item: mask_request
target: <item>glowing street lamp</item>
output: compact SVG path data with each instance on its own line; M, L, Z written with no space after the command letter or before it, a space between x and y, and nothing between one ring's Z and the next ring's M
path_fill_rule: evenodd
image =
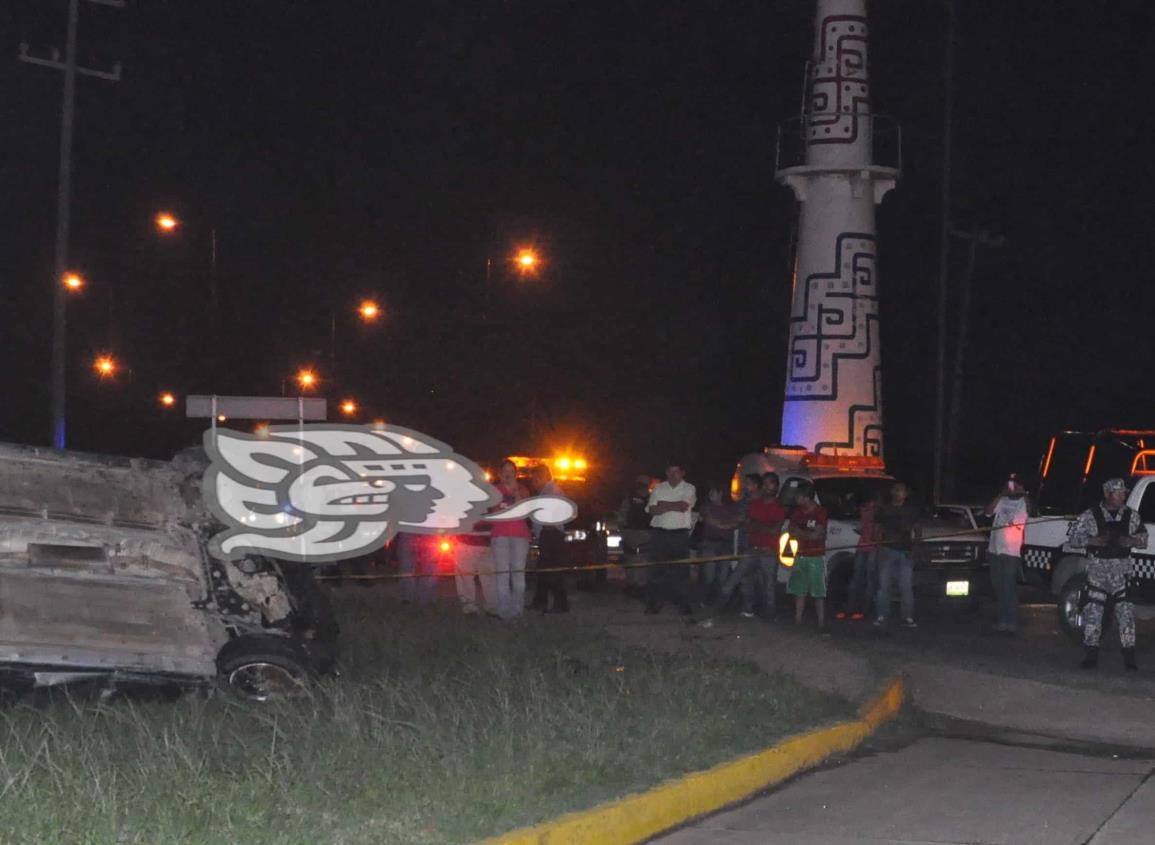
M154 223L156 227L161 233L165 234L173 232L179 227L180 223L179 219L169 212L159 212L154 217Z
M361 302L358 308L358 313L364 322L373 322L381 316L381 308L375 301L367 299Z
M298 371L296 378L297 383L302 390L313 390L319 383L319 379L317 375L312 369L305 368Z
M359 409L357 403L351 399L345 399L340 405L340 409L343 415L351 417L355 415Z
M115 359L111 355L101 354L95 360L93 366L95 371L101 379L111 378L115 375L118 369L118 365Z
M171 408L175 406L177 401L174 394L166 391L160 394L158 400L161 406L165 408Z
M217 230L215 224L208 227L209 237L209 266L210 324L211 335L215 344L220 320L219 305L217 289ZM154 226L161 237L174 236L177 230L184 227L183 221L174 214L167 211L158 211L153 218Z
M70 292L76 293L81 291L85 287L86 283L85 279L79 273L73 272L65 273L61 280L64 287Z
M540 263L540 258L534 249L526 248L519 250L515 258L515 263L520 274L524 276L533 274L538 270Z

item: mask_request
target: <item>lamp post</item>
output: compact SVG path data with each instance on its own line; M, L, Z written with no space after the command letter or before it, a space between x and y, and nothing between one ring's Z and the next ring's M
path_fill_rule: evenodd
M210 316L213 322L214 330L219 321L219 305L217 287L217 229L215 224L209 224L210 252L209 281L210 303ZM153 222L158 233L162 236L171 236L177 234L184 226L183 221L174 213L167 211L160 211L154 215Z
M378 301L372 298L366 298L359 301L356 311L359 320L367 326L375 323L382 318L384 312ZM330 368L335 370L336 357L337 321L338 312L335 308L330 310L330 341L329 350Z

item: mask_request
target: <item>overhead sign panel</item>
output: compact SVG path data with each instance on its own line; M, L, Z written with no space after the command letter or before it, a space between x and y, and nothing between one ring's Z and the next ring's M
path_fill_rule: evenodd
M325 421L327 417L326 399L318 397L280 397L190 395L186 401L186 416L190 418L214 418L221 415L232 418L256 420L280 420Z

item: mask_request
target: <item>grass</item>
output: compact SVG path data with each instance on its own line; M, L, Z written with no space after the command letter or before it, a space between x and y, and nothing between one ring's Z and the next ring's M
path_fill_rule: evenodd
M375 591L345 589L338 594L346 672L307 699L268 706L244 705L223 697L187 696L174 703L127 701L82 703L64 698L0 711L0 841L7 843L141 843L456 843L469 841L600 802L771 744L786 733L846 715L845 706L742 663L712 660L702 655L674 657L620 649L602 632L535 616L511 623L458 615L450 609L414 610L388 601Z

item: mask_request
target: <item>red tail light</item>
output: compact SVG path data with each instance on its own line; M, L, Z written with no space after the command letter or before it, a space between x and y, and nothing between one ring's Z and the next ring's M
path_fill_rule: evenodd
M438 557L438 570L442 572L452 572L455 568L455 557L454 552L455 544L451 538L440 538L434 537L435 546Z

